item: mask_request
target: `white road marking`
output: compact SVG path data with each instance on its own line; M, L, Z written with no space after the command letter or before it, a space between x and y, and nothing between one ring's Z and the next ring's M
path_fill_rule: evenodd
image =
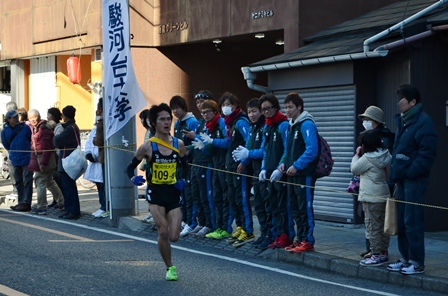
M0 294L6 295L9 296L28 296L28 294L25 294L21 292L14 290L6 286L0 284Z
M294 277L322 283L346 288L370 293L378 295L393 296L397 296L399 295L380 291L353 286L325 280L318 278L307 276L292 272L287 271L277 268L275 268L234 258L190 249L184 247L180 247L175 245L171 245L171 248L187 252L219 259L239 264L253 267ZM157 245L157 241L112 231L75 223L68 221L57 220L40 216L32 216L27 213L19 213L16 214L26 215L33 218L51 221L56 223L65 224L81 228L99 232L121 237L138 241L145 242Z

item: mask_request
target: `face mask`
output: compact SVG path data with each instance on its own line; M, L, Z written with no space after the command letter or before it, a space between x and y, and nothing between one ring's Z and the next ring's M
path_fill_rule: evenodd
M96 118L96 122L97 121L101 119L103 117L99 116L96 116L95 120Z
M365 129L366 130L371 130L373 129L372 122L373 121L365 120L363 122L363 126Z
M230 116L228 115L232 114L233 110L232 112L232 107L228 106L223 106L222 109L222 113L226 116Z

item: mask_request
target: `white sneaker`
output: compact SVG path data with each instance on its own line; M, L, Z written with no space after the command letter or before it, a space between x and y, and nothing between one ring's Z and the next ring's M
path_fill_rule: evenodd
M187 225L187 227L186 225L180 233L180 237L183 237L187 235L193 231L193 229Z
M142 219L142 222L147 223L149 223L154 222L153 218L150 212L146 217Z
M100 210L100 209L95 212L91 214L93 215L91 216L96 216Z
M102 216L104 212L105 214L105 211L104 211L100 209L93 214L92 215L97 218L103 217Z
M203 226L198 225L189 233L191 234L195 234L199 232L203 227Z
M196 233L196 236L201 237L205 237L206 235L207 234L211 232L212 230L212 229L207 227L203 227L201 230Z
M188 225L186 223L182 221L181 224L181 229L182 231L185 227L186 226Z

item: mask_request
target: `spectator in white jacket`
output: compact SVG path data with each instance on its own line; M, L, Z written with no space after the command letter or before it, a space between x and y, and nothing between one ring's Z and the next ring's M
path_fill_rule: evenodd
M351 172L356 175L360 175L360 189L358 199L362 204L365 215L365 227L370 239L371 257L360 261L360 266L380 266L384 263L388 262L388 250L390 237L384 234L384 227L386 199L390 196L390 192L387 182L387 176L391 160L391 156L388 150L384 146L381 140L381 135L373 130L367 130L362 137L361 146L356 149L356 153L353 157L351 164Z
M93 139L96 135L97 128L95 124L89 135L88 139L85 144L84 153L85 151L86 158L89 162L87 169L84 176L85 179L95 183L97 187L98 194L100 206L100 209L92 214L95 218L107 217L105 192L105 188L103 176L103 172L102 165L99 161L99 155L98 146L93 145Z

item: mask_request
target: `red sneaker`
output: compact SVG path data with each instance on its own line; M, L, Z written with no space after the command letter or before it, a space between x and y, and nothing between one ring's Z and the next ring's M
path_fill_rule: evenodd
M274 242L275 246L275 247L280 248L284 248L289 246L293 244L292 242L286 234L281 234L281 236L279 237L277 242Z
M299 246L291 250L293 252L299 253L304 252L309 252L314 251L314 247L307 242L308 241L303 241Z
M277 241L278 243L279 237L276 237L274 241L270 244L269 243L268 248L272 249L276 249L277 248L275 244L276 244Z
M301 245L301 242L297 241L296 240L293 244L287 247L285 247L285 251L289 251L287 252L293 251L291 250Z

